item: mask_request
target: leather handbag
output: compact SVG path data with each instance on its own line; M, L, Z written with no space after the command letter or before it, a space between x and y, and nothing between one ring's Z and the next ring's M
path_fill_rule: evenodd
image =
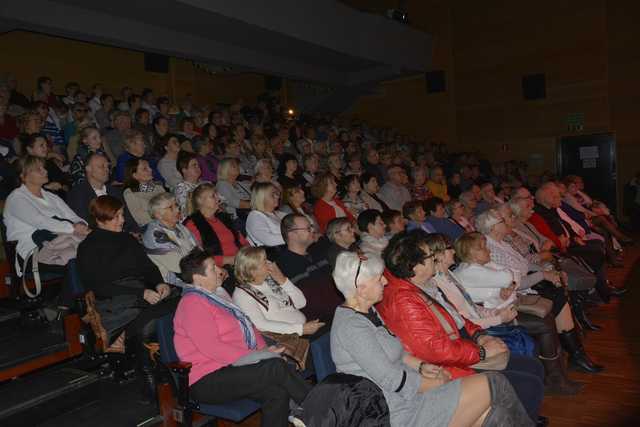
M263 331L261 332L267 341L273 342L273 344L284 348L283 354L294 360L297 367L302 372L305 368L309 350L310 348L310 341L295 334L283 334Z
M552 301L539 295L518 295L518 298L516 306L516 310L519 312L530 314L540 318L544 318L551 312L553 305Z

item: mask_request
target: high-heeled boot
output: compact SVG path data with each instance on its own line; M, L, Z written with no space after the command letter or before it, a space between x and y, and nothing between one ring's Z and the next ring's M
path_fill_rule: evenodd
M536 337L540 352L539 358L544 366L545 372L545 395L574 395L580 392L583 387L582 383L573 381L568 378L566 367L563 362L562 351L558 343L555 333L540 334Z
M602 371L604 367L593 362L586 353L584 348L575 328L570 331L564 332L558 334L562 347L569 355L569 363L574 367L584 372L591 373L598 373Z
M587 315L585 311L584 304L587 297L587 291L569 291L569 297L570 303L573 315L580 326L584 329L593 331L597 331L602 329L602 327L591 322Z
M491 399L491 407L482 424L482 427L497 426L514 426L533 427L535 424L528 415L526 411L508 380L501 374L497 372L485 372L489 384Z

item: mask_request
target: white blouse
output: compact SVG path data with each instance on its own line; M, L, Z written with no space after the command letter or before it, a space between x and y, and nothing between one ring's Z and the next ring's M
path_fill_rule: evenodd
M283 216L280 212L268 213L256 210L252 210L247 217L246 226L247 238L252 246L279 246L285 243L283 239L280 226Z
M233 292L233 301L251 320L258 330L262 331L287 334L294 333L303 335L303 327L306 322L306 317L299 309L306 306L306 299L303 294L288 278L284 285L280 286L270 277L260 285L246 285L261 301L239 286Z
M36 246L31 237L36 230L48 230L57 234L70 234L74 232L74 223L85 223L61 198L50 192L42 190L42 198L37 197L30 192L24 184L12 191L6 199L3 216L5 225L7 229L7 241L17 241L16 251L24 259Z
M461 263L452 274L465 289L475 303L482 303L485 308L495 308L505 304L500 295L500 290L510 286L514 280L513 272L508 269L491 262L483 265L472 263Z

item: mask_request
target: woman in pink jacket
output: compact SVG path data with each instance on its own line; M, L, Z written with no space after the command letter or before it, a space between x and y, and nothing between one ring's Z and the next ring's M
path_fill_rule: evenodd
M189 380L192 395L199 403L220 404L243 398L250 398L262 403L262 426L288 426L289 399L301 404L311 387L279 356L282 348L266 347L265 342L246 315L232 303L229 296L220 286L222 282L219 268L206 252L196 249L179 262L183 279L194 286L185 289L174 318L174 344L180 360L192 363Z

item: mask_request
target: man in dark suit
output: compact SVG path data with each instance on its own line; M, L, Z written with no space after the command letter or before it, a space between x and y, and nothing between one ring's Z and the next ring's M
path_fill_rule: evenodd
M107 159L104 155L97 153L93 153L87 158L85 167L86 175L86 179L74 185L67 195L67 203L72 210L80 217L89 223L90 222L89 203L95 198L102 195L110 195L122 200L122 193L119 189L108 184L109 176L109 163ZM124 210L125 221L124 230L133 233L140 233L140 229L128 210L125 203Z

